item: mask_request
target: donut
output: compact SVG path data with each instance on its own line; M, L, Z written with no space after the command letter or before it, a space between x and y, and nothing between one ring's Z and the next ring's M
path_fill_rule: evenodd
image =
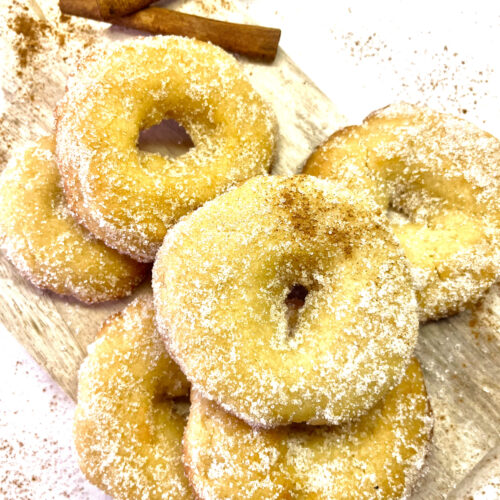
M167 230L182 216L197 208L229 187L270 169L275 145L275 119L270 109L245 78L237 61L221 49L209 43L175 36L158 36L118 43L90 57L78 73L68 84L68 89L56 111L57 133L57 157L69 205L84 226L111 247L140 261L149 262L153 260ZM138 150L137 143L140 131L161 122L165 118L173 119L183 125L193 140L194 147L176 159Z
M306 163L303 173L333 180L353 190L357 196L374 198L379 207L385 210L392 209L391 225L409 261L419 309L419 316L422 321L437 319L459 312L479 299L496 279L500 272L500 140L461 119L423 107L399 102L372 113L358 126L347 127L335 133L313 153Z
M266 430L252 428L193 391L191 395L191 406L184 436L184 462L189 480L199 500L239 498L237 499L399 499L407 497L419 478L429 446L433 420L419 363L413 359L402 381L361 418L339 426L308 426L301 424Z
M332 183L309 176L258 176L213 200L183 219L168 232L153 267L153 284L157 325L169 352L198 392L252 425L268 427L296 422L336 424L362 414L401 380L416 342L418 325L415 300L405 259L380 209L356 199L348 192L337 189Z
M16 154L0 176L0 245L8 258L23 277L39 288L50 290L58 294L71 296L85 303L101 302L129 295L134 287L141 282L145 275L147 267L107 247L77 224L67 209L54 156L54 137L43 137L20 154Z
M96 341L90 345L88 354L79 371L78 401L74 422L74 439L80 468L89 480L115 499L193 499L192 494L183 470L182 459L182 439L189 403L188 399L189 385L182 373L166 353L163 343L154 327L152 301L150 296L135 300L121 312L110 317L104 324Z

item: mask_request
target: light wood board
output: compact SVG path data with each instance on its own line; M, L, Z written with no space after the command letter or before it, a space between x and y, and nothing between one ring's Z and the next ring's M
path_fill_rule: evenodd
M430 323L421 327L417 353L422 363L435 419L432 447L427 462L428 471L412 498L427 499L444 498L462 481L462 489L475 465L500 442L500 298L499 287L494 287L483 303L473 310L443 321ZM91 342L101 323L108 315L122 308L130 299L91 307L45 292L38 291L17 275L11 265L3 257L0 261L0 321L28 350L38 363L42 365L71 397L76 398L77 370L86 353L86 346ZM331 133L347 123L336 107L294 64L281 49L273 65L252 63L242 59L243 68L256 88L274 107L280 126L279 144L273 173L287 174L298 172L311 151ZM235 10L238 6L222 0L168 2L168 8L240 22L248 21L244 13ZM54 71L54 80L43 90L47 93L46 104L35 120L34 130L49 131L52 125L51 114L53 105L62 94L65 77L71 69L61 61ZM29 107L20 107L17 111L19 120L12 125L20 143L33 135L25 131ZM115 39L136 34L97 23L90 23L104 38ZM8 97L15 74L14 69L4 77L2 84ZM173 142L168 150L175 152L177 136L174 131L170 136ZM144 292L150 286L146 282L133 296ZM38 7L42 12L47 1L38 0ZM155 135L148 139L155 149Z

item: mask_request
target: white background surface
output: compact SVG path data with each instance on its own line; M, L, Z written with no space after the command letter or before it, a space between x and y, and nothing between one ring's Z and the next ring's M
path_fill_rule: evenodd
M500 2L444 2L432 1L410 2L358 2L315 0L299 1L238 0L259 24L279 27L283 31L281 45L295 61L338 106L351 121L359 121L372 110L400 99L427 104L435 108L463 116L500 137L500 74L498 49L500 45ZM0 325L2 344L0 354L0 498L33 499L103 499L104 495L87 483L79 472L71 445L71 422L74 405L16 342Z

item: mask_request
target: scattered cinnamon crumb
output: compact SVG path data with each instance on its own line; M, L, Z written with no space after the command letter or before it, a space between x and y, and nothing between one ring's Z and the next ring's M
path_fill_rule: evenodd
M4 22L0 24L0 37L5 41L1 56L3 67L2 89L6 97L6 106L0 113L0 166L5 165L14 146L48 133L53 119L53 107L63 94L66 77L78 60L82 58L86 48L93 45L96 39L96 33L91 22L59 14L57 3L46 0L37 1L46 16L42 19L22 0L13 0L3 13ZM29 124L24 121L27 116L32 117ZM61 61L68 63L61 66Z
M46 36L46 32L51 29L50 25L45 21L32 18L25 7L21 12L16 13L14 18L8 22L8 26L19 36L15 42L14 46L16 50L20 68L24 68L32 62L34 56L42 50L41 39ZM22 71L18 69L18 74L22 76ZM12 6L9 8L12 10Z
M498 316L495 312L498 308L500 301L500 284L497 284L492 287L487 295L477 304L472 309L469 321L469 325L471 333L478 342L482 339L488 342L492 342L496 340L500 343L500 322Z

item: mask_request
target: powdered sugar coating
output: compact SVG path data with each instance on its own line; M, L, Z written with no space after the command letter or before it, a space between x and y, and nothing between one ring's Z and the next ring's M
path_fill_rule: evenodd
M109 318L104 324L99 337L89 348L89 353L80 370L78 400L74 424L75 443L81 468L87 478L116 499L192 499L192 494L183 471L181 441L187 413L189 385L177 366L167 355L162 341L154 327L152 297L145 297L134 301L120 313Z
M143 261L152 261L167 229L181 217L219 194L229 187L255 175L265 173L270 169L274 151L276 122L273 113L243 75L236 60L218 47L192 39L170 36L145 38L114 44L88 58L80 72L68 83L68 90L57 110L57 156L69 204L86 227L112 247ZM184 125L196 146L175 160L138 150L136 145L140 131L160 122L165 118L173 119Z
M203 500L232 498L251 499L399 499L407 497L420 474L428 448L433 422L421 371L418 362L413 359L401 383L359 419L336 427L295 425L269 430L253 429L193 391L191 397L192 404L184 438L184 460L188 477L198 497Z
M0 177L0 236L1 246L8 258L23 276L38 287L51 290L59 294L72 296L86 303L93 303L119 298L130 294L133 289L144 277L147 267L107 247L76 223L66 206L54 155L54 137L44 137L34 145L14 155L11 161Z
M347 192L337 189L332 183L309 176L281 177L259 176L212 201L183 219L168 232L153 268L153 282L157 323L168 349L197 391L253 425L268 426L297 422L316 424L341 422L363 413L401 380L416 342L418 325L415 299L404 257L380 211L372 204L356 200ZM302 285L309 292L294 324L290 322L285 299L295 285Z
M392 217L392 227L408 258L419 305L420 320L435 319L455 313L479 299L500 273L500 141L466 121L425 108L399 102L373 113L366 118L361 126L348 127L337 132L314 152L306 164L304 173L331 179L354 191L356 196L374 198L382 209L399 211L407 217Z

